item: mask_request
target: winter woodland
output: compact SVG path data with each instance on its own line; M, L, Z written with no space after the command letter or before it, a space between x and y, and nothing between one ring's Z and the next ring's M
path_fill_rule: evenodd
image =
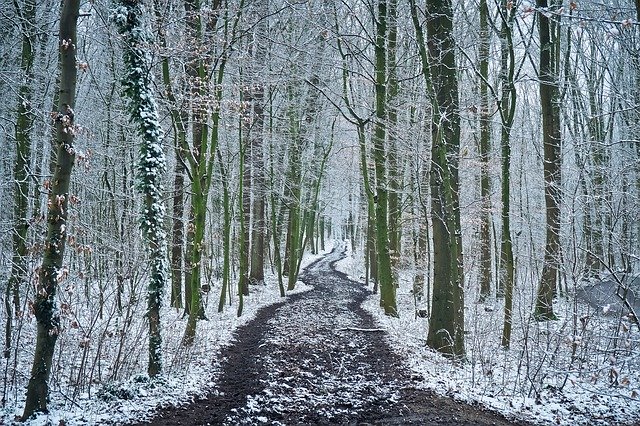
M424 388L469 403L477 403L516 419L543 424L629 424L640 421L640 243L640 1L625 0L241 0L16 0L0 2L0 145L0 315L3 355L0 361L1 424L119 424L141 419L158 407L183 403L214 388L221 361L216 354L242 336L232 334L261 308L303 291L316 291L298 279L307 264L335 248L347 252L337 268L371 291L364 305L386 332L380 344L389 344Z

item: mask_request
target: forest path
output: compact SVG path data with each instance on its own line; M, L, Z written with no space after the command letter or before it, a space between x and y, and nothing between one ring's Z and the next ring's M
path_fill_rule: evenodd
M307 268L300 279L315 287L312 291L288 297L287 301L261 309L256 318L237 331L237 340L222 352L223 368L216 392L187 406L160 411L149 423L156 425L213 425L278 424L331 425L336 424L359 425L382 424L401 425L408 424L431 425L499 425L514 424L499 415L415 388L411 375L385 341L383 331L377 331L373 318L359 306L369 294L365 287L333 269L333 264L345 255L338 249Z

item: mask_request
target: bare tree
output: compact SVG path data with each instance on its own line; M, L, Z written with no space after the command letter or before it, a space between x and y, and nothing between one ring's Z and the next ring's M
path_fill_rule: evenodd
M432 139L430 181L431 194L432 236L434 250L433 265L434 276L428 337L427 344L434 349L453 356L464 356L464 290L462 244L460 220L458 170L458 160L460 144L460 123L458 99L458 84L456 69L453 34L453 13L450 1L427 2L426 17L426 38L416 2L411 0L411 11L426 88L426 94L431 103L432 111L431 134Z
M60 11L59 52L60 80L58 99L58 111L53 114L56 128L57 158L48 198L47 219L47 234L43 262L39 271L35 298L33 305L37 322L37 335L32 368L27 391L27 397L22 418L24 422L37 412L47 412L47 405L49 397L49 379L55 346L60 330L60 314L57 308L56 295L58 283L65 278L68 271L63 265L66 242L66 231L69 203L71 196L69 190L71 174L75 160L74 140L76 131L74 111L76 96L77 69L76 64L77 24L79 14L80 0L64 0Z
M556 18L547 16L543 13L538 13L540 51L539 70L539 77L540 97L542 116L542 134L544 158L545 201L546 211L546 238L543 269L534 311L534 317L539 320L552 320L556 318L553 309L553 300L558 282L558 270L560 255L560 211L561 189L561 137L559 99L559 56L557 34L557 23ZM549 7L547 0L538 0L537 5L540 9Z
M5 331L5 347L3 353L4 358L8 358L12 344L12 328L13 316L20 311L20 288L26 282L28 249L27 242L29 223L28 217L29 209L31 154L32 147L31 136L34 118L32 103L33 66L35 55L35 37L36 29L35 24L36 7L35 0L26 0L20 9L15 3L22 33L20 65L22 75L21 82L18 92L18 102L15 132L16 156L13 171L13 221L11 270L5 293L6 320Z

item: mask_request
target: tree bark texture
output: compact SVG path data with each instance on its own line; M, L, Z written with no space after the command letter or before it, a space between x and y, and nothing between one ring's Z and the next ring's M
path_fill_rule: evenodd
M544 178L546 217L546 238L543 269L535 303L534 316L539 321L556 319L553 309L553 299L557 285L560 250L559 238L560 234L561 167L561 140L558 77L557 63L558 59L555 41L556 25L555 21L539 12L538 17L540 45L539 80L540 102L541 102L544 163ZM538 0L537 5L540 9L548 7L547 0Z
M242 102L244 109L242 114L239 138L240 138L240 165L239 172L241 176L238 189L239 205L239 216L238 243L239 258L238 291L244 296L249 295L249 277L250 235L252 176L252 151L251 140L253 128L252 123L253 116L252 105L253 98L252 90L248 87L244 87L242 94Z
M373 142L373 152L376 183L376 200L375 209L377 258L381 305L384 309L386 315L393 316L398 316L396 301L396 289L393 278L389 242L388 209L386 130L386 123L387 113L386 109L387 97L386 89L387 81L387 51L386 47L387 37L387 1L379 0L377 10L375 48L375 116Z
M429 346L445 354L460 357L464 357L464 288L462 243L459 203L458 163L460 142L460 122L458 100L458 91L453 34L453 12L450 0L431 0L426 3L428 12L426 23L427 32L426 43L415 1L410 0L411 12L420 54L422 69L433 111L431 133L432 138L430 175L433 255L433 289L431 315L427 340Z
M501 28L500 32L501 52L501 70L500 74L501 100L499 110L501 121L501 172L502 176L501 195L502 206L501 215L501 236L500 255L498 271L498 287L497 294L504 297L504 319L501 343L503 347L509 348L511 340L513 296L515 273L512 236L510 226L510 183L511 148L510 139L512 126L515 115L516 99L517 94L514 83L515 61L514 47L511 36L515 14L515 10L509 10L503 5L500 10Z
M48 382L51 369L51 363L60 327L60 318L55 299L58 283L65 279L66 271L62 266L66 244L66 230L70 195L69 190L71 173L75 162L74 138L75 134L74 113L77 75L76 60L77 26L80 4L80 0L66 0L62 3L60 15L59 52L60 79L58 109L54 114L57 148L57 158L48 196L47 219L47 231L43 261L39 270L35 298L33 306L37 323L36 348L27 390L25 407L22 417L23 422L37 412L46 412L49 394Z
M388 140L389 147L388 151L389 177L389 202L388 206L389 224L389 248L394 276L397 276L397 268L401 255L402 229L401 222L402 216L401 205L402 169L399 165L403 163L399 157L398 134L400 130L398 126L399 94L399 84L397 72L397 54L398 22L397 0L389 0L388 7L388 27L387 56L388 81L387 88Z
M283 269L283 274L288 277L287 290L294 290L297 279L296 272L299 254L299 245L301 221L301 209L300 205L301 195L301 160L302 140L300 123L296 123L296 114L292 110L292 106L290 106L289 121L290 119L290 132L291 142L289 156L289 169L287 175L287 196L284 201L287 205L288 215L286 240L285 255ZM293 102L293 96L290 94L289 102Z
M20 287L26 282L28 249L27 242L29 223L29 206L31 154L31 134L34 117L32 106L33 65L35 56L34 46L36 25L35 21L36 7L35 0L26 0L18 12L22 34L22 45L20 63L22 76L20 85L18 89L18 101L15 134L16 155L13 172L13 217L11 270L5 293L5 305L6 313L4 358L8 358L12 344L13 316L20 311Z
M264 173L264 161L262 153L263 147L264 107L264 86L259 81L253 89L253 111L254 115L253 130L251 138L251 156L253 176L253 187L252 218L251 255L249 279L251 283L256 284L264 282L264 263L266 234L265 213L265 207L266 185Z
M149 348L148 373L151 378L162 373L162 342L160 322L160 312L163 294L169 275L166 248L166 232L164 228L165 208L163 202L163 176L166 171L166 163L162 145L164 135L159 120L159 115L154 93L150 69L151 65L151 54L145 49L151 38L150 32L144 25L142 20L145 13L141 0L120 0L121 7L116 11L116 22L126 43L123 56L127 74L123 81L124 92L129 98L129 109L132 121L139 126L138 133L141 137L137 170L137 186L143 197L143 209L140 222L140 228L146 241L150 274L147 290L147 317L149 329Z
M480 252L479 272L480 286L480 297L478 301L482 302L491 295L492 272L491 239L491 201L489 167L489 155L491 147L491 122L489 108L488 89L489 67L490 35L488 19L488 12L487 0L480 0L480 16L479 71L480 75L479 90L480 101L479 116L480 137L479 146L480 168L480 190L481 204L479 238Z

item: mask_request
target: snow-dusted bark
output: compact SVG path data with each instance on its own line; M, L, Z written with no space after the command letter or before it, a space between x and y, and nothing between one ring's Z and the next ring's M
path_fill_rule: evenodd
M415 0L410 2L412 19L417 39L422 71L426 86L426 97L430 98L432 110L431 135L432 139L430 176L433 255L433 289L427 346L454 357L465 357L464 327L464 276L459 192L459 154L461 136L458 91L458 81L454 50L452 1L428 1L429 14L423 30Z
M127 74L122 82L124 92L129 100L128 106L132 121L139 126L139 132L142 138L137 167L137 186L144 198L140 227L146 240L150 266L150 276L148 288L149 354L148 374L152 377L162 372L160 313L162 295L168 276L168 267L166 257L166 233L163 225L165 209L162 199L162 176L166 170L165 156L162 147L163 133L159 122L157 105L152 89L152 75L149 71L151 59L146 47L151 36L142 19L145 13L142 2L138 0L120 0L114 15L117 26L124 39L123 57Z
M29 172L31 166L30 161L32 145L31 135L34 119L34 112L31 105L33 94L33 66L35 55L33 44L34 39L36 6L35 0L28 0L23 3L21 26L22 32L22 48L20 66L22 73L22 83L18 90L18 104L15 131L15 139L16 155L13 172L13 191L12 258L11 272L5 291L5 305L6 313L4 358L8 358L12 344L13 311L18 312L20 308L20 288L27 280L27 257L28 253L27 238L29 226L28 217L28 210L30 185Z
M25 406L22 421L27 420L38 412L48 412L49 390L49 381L56 342L61 329L60 324L60 311L57 306L56 295L59 283L67 277L68 270L62 266L67 239L66 231L68 214L70 179L76 156L74 145L76 131L73 109L75 105L77 75L76 60L77 26L80 4L80 0L65 0L61 5L59 40L59 59L60 73L57 111L51 112L56 130L55 138L57 153L48 195L47 210L47 234L45 239L43 259L38 275L32 307L37 323L36 344L31 372L27 389Z
M538 17L539 39L540 43L539 78L540 103L542 118L542 130L544 165L544 188L546 212L546 237L543 268L533 316L540 321L552 320L557 318L553 310L553 298L557 289L560 252L560 237L561 213L560 206L562 193L561 152L561 142L562 132L560 120L560 89L558 85L559 53L554 39L558 23L554 18L550 19L541 12ZM549 4L555 7L554 1L540 0L536 4L542 8L547 8Z
M376 120L374 125L373 144L373 152L377 199L375 207L376 241L378 276L380 291L381 305L384 309L386 315L397 316L397 307L396 294L389 244L388 203L387 172L386 162L388 155L386 144L387 134L386 124L387 80L387 55L386 40L388 36L388 21L387 2L380 0L378 4L378 15L376 23L375 68L375 108Z

